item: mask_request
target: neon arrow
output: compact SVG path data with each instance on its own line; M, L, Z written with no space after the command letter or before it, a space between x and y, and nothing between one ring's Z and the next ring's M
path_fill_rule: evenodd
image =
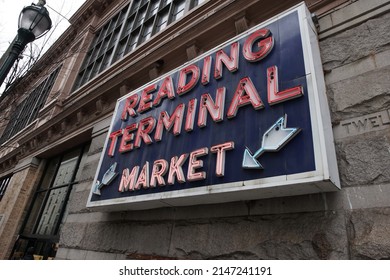
M100 189L105 186L109 185L115 178L118 174L115 171L117 165L116 161L115 163L111 165L109 169L107 170L103 176L102 181L101 183L98 179L96 182L94 188L93 194L99 195L100 196L101 194Z
M265 132L262 138L262 144L260 149L258 149L253 155L248 148L245 149L243 158L242 167L248 169L264 169L262 165L256 159L261 156L265 152L277 152L300 132L301 128L286 128L287 120L287 115L282 117Z

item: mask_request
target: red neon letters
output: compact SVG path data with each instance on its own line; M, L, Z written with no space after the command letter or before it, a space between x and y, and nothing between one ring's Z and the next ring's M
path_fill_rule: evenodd
M203 129L207 124L207 119L209 114L213 122L220 122L224 120L225 114L225 106L227 106L226 115L227 119L235 118L240 107L251 106L255 111L264 108L264 103L260 97L260 93L250 77L242 77L238 83L231 100L225 100L226 92L234 89L223 87L216 88L216 92L197 92L200 96L195 96L186 104L180 102L172 112L161 111L157 117L149 116L120 130L111 132L108 153L111 157L115 155L118 139L120 139L119 152L124 153L129 152L136 148L140 148L143 142L148 145L163 140L164 129L176 136L182 134L182 127L184 121L184 131L188 133L194 130L196 126ZM172 76L165 77L160 84L156 83L146 86L137 94L133 94L126 98L121 114L121 121L128 121L129 117L135 118L138 114L142 114L159 106L163 102L176 99L176 95L190 94L196 85L207 85L210 81L211 70L214 64L213 79L222 79L224 66L229 72L237 72L239 67L240 49L240 42L233 42L230 46L230 54L222 49L215 53L215 63L210 55L203 58L203 70L194 64L188 65L179 71L176 88ZM268 29L260 29L249 35L243 44L242 56L250 64L264 59L271 51L274 45L274 39ZM267 81L267 92L268 104L273 105L304 95L301 85L279 91L278 82L278 71L277 66L272 66L267 69L266 77Z
M269 29L260 29L253 32L242 41L235 41L228 46L215 52L215 55L206 55L202 61L187 65L176 73L167 76L163 79L152 84L147 85L138 92L129 96L119 104L121 122L126 122L121 129L111 132L108 143L107 156L114 157L117 149L119 153L129 153L144 146L163 141L166 134L171 133L177 138L182 134L191 133L197 129L202 129L214 123L231 120L239 114L239 109L247 106L255 110L265 109L265 104L259 95L262 94L265 102L272 106L277 104L303 95L303 86L295 86L290 88L279 90L278 69L276 65L267 66L265 73L260 72L255 74L267 84L266 93L259 91L260 86L257 79L247 76L238 76L243 63L253 64L260 61L264 61L271 52L274 46L274 39ZM215 159L215 176L224 177L226 152L234 149L234 141L219 144L214 144L210 147L204 147L175 156L169 159L156 159L153 163L146 161L143 166L134 166L130 169L123 168L119 188L120 192L159 187L170 185L201 180L205 180L208 175L203 169L205 157L209 159L208 166L211 159ZM156 109L164 102L173 102L177 104L168 111ZM219 85L213 88L213 92L208 92L206 86L213 81ZM182 95L193 95L184 102ZM156 110L143 118L142 114L152 110ZM234 72L234 79L229 79Z
M161 187L168 185L173 185L176 181L179 183L184 183L187 181L193 181L204 180L207 176L206 172L201 170L203 167L203 162L202 157L209 155L209 150L207 147L203 147L192 152L190 154L186 153L179 156L173 156L168 165L168 161L164 159L159 159L153 162L152 171L150 174L150 163L146 161L140 172L140 166L134 166L131 171L127 168L123 169L121 180L118 190L121 192L128 191L135 191L142 188L146 189L150 188ZM228 142L221 144L210 147L211 153L216 153L215 168L215 174L220 177L224 175L224 171L226 152L227 151L234 149L234 142ZM185 176L184 167L188 162L187 176ZM168 174L167 182L166 183L164 176Z

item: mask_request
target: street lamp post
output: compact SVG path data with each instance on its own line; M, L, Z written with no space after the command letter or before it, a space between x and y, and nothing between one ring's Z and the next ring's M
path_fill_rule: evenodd
M0 67L0 86L1 86L8 74L14 63L22 52L28 43L32 42L36 39L41 37L51 29L52 23L47 10L44 6L47 2L44 0L39 0L38 4L33 4L30 6L24 7L19 16L18 29L17 35L7 56L3 63Z

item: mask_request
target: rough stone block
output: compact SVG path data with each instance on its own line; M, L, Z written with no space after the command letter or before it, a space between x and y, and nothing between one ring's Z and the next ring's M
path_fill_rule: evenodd
M227 217L246 216L249 212L248 205L242 201L237 201L239 202L234 202L219 204L195 205L196 206L180 207L175 209L175 219L179 220L196 219L212 218Z
M390 207L390 184L384 184L382 185L372 185L366 186L348 187L343 189L342 196L343 203L346 209L357 209L385 207Z
M86 212L90 211L86 208L86 206L90 192L91 191L88 190L84 191L80 191L78 192L72 191L69 202L68 203L68 209L69 213L73 214L74 213Z
M87 238L89 238L89 236L85 234L87 226L87 224L75 223L67 223L62 226L60 233L61 231L60 240L60 247L69 248L79 248L83 241Z
M289 197L274 198L258 200L249 202L251 215L259 215L276 214L289 213L310 212L328 210L327 202L325 194L308 194L310 195L305 195Z
M103 252L118 253L123 253L127 252L131 253L140 252L147 254L152 254L165 256L168 252L171 228L172 227L170 223L136 223L122 222L108 223L95 223L89 224L85 233L86 238L84 238L81 244L84 249Z
M389 165L384 163L390 163L390 134L389 130L385 130L386 131L373 132L369 134L360 135L359 137L351 138L336 143L336 152L338 156L339 169L342 186L365 185L381 184L382 183L390 182L390 172Z
M90 155L92 155L98 153L100 154L102 152L103 148L105 142L107 137L107 133L106 133L99 135L95 137L92 139L88 153Z
M375 56L370 56L348 64L331 70L331 71L325 73L325 80L326 84L330 84L334 83L357 76L376 69L377 69ZM385 53L390 53L389 51Z
M92 186L93 181L91 180L86 180L88 181L83 181L78 184L74 185L72 189L73 191L78 192L90 191Z
M100 158L100 154L93 154L95 155L90 155L85 162L85 164L81 167L82 169L81 174L79 179L80 181L93 180L95 176L96 171L99 163Z
M320 213L277 215L250 217L246 219L236 218L194 222L176 222L171 241L170 256L187 259L342 259L347 258L347 242L344 215L336 212L323 212Z
M320 42L321 55L324 67L325 70L329 70L358 60L362 58L389 48L390 38L390 33L387 31L390 30L390 14L386 14L377 18L371 19L364 23L358 26L334 36L328 38Z
M137 211L133 211L123 212L123 217L125 220L132 221L145 221L166 220L171 220L175 218L175 208L171 207L165 207L163 208L151 209L147 210Z
M374 209L356 210L350 212L349 227L351 259L390 259L390 241L389 237L390 227L390 208L378 208Z
M331 112L332 121L336 123L347 118L359 117L363 115L374 113L387 110L390 106L390 79L388 78L390 75L390 67L386 67L368 73L328 85L327 90Z

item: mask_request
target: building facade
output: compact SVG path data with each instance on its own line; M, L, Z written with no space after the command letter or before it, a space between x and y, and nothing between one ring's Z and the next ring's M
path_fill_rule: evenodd
M31 246L36 259L390 259L390 171L390 86L388 77L390 69L390 1L382 0L261 1L227 0L136 0L124 1L88 0L70 20L72 24L26 76L0 97L0 259L21 259ZM283 156L285 173L275 173L259 178L244 173L241 186L235 185L238 168L229 169L229 161L248 167L248 162L229 158L242 146L239 127L250 123L261 147L246 146L259 174L269 174L265 163L276 166L275 158ZM314 172L294 168L311 162L307 155L310 146L321 151L323 172L321 179L311 177ZM181 150L177 147L203 141L196 130L205 131L212 126L224 127L205 149ZM288 24L279 23L297 10L303 45L296 50ZM184 114L176 100L184 100L186 93L208 85L214 89L209 95L199 91L198 99L186 100ZM265 64L279 52L278 68L265 67L263 78L244 69ZM295 131L294 114L302 115L302 119L324 119L325 126L307 125ZM290 133L282 144L273 149L266 147L266 138L289 129ZM248 110L271 119L264 127L251 120L240 121ZM305 100L317 100L318 105L306 104L311 114L306 117L302 109L289 109ZM130 153L141 159L138 168L132 168L127 157ZM191 122L191 105L205 114ZM163 107L159 102L174 103L166 113L152 113ZM124 122L136 115L146 116L133 126ZM209 173L205 156L218 158ZM282 75L294 68L303 70L290 79ZM265 91L256 92L257 78L264 81ZM212 73L205 71L207 65L219 65ZM147 158L151 149L153 154L159 154L154 162ZM305 138L308 130L322 136ZM311 87L324 99L313 98ZM283 118L279 126L270 126L279 117ZM218 118L224 105L226 118ZM298 67L296 57L302 57L302 67ZM173 143L163 140L172 133ZM236 140L228 142L231 134L238 135ZM189 169L182 178L182 165ZM110 185L116 190L109 198ZM183 121L183 130L174 126ZM316 153L311 160L318 166ZM179 139L189 137L183 145ZM122 128L114 130L118 121Z

